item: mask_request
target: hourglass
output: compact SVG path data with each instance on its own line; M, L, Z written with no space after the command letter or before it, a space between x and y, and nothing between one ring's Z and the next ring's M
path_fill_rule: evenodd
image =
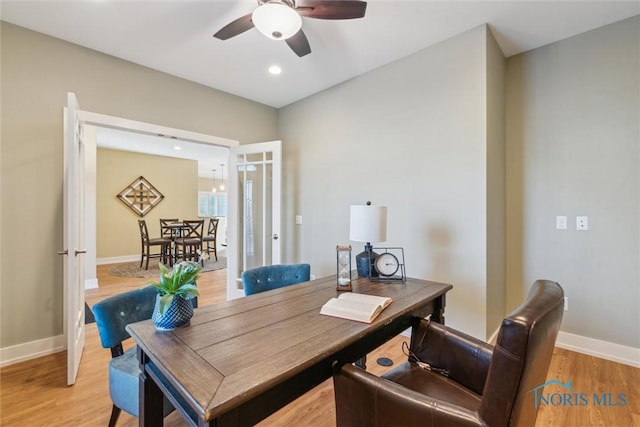
M337 256L337 291L352 291L351 278L351 251L352 249L350 245L344 246L340 245L336 246Z

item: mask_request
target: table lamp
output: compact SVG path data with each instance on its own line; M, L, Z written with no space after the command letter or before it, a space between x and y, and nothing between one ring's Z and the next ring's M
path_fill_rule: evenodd
M382 242L386 240L387 210L387 206L373 206L370 201L365 205L352 205L350 212L350 241L365 242L364 251L356 255L356 264L359 277L374 277L378 275L372 267L377 255L372 249L371 242Z

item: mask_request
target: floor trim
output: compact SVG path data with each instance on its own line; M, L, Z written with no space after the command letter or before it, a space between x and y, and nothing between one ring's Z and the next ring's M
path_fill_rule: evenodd
M573 351L636 367L640 367L640 348L636 348L582 336L560 331L556 344L556 346L562 348Z
M101 258L96 258L96 265L114 264L121 263L136 261L140 261L140 255L130 255L126 256L111 257Z
M85 279L85 290L88 289L96 289L99 287L97 278L92 278L94 279Z
M556 346L562 348L573 351L640 368L640 349L577 335L561 331L556 342ZM8 366L13 364L62 351L66 349L64 334L52 337L7 347L0 349L0 367ZM408 329L401 334L410 338L411 329Z
M56 353L65 350L66 346L66 343L64 335L59 335L57 336L38 340L25 343L2 348L0 348L0 367L2 367Z

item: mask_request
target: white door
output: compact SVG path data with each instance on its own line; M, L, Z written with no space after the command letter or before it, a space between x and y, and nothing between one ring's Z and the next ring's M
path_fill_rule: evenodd
M244 295L240 278L242 271L255 267L280 263L281 240L280 235L281 209L281 141L273 141L232 147L230 151L229 170L228 215L230 219L228 223L228 252L233 251L234 256L228 256L228 279L227 294L229 300Z
M84 258L85 249L84 210L84 171L85 151L82 139L82 123L78 116L80 109L74 93L68 93L68 102L64 114L64 239L64 249L61 253L64 257L64 303L65 323L64 327L67 347L67 384L72 386L75 382L85 341L84 318L84 291L85 287Z

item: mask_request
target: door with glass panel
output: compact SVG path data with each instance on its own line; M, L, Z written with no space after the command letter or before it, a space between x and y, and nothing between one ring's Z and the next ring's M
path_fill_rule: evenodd
M234 251L235 255L228 257L228 298L233 299L244 295L240 278L242 271L260 266L276 264L280 263L281 242L280 233L281 177L281 141L274 141L262 143L243 145L231 148L229 166L228 216L237 220L228 222L228 251Z

